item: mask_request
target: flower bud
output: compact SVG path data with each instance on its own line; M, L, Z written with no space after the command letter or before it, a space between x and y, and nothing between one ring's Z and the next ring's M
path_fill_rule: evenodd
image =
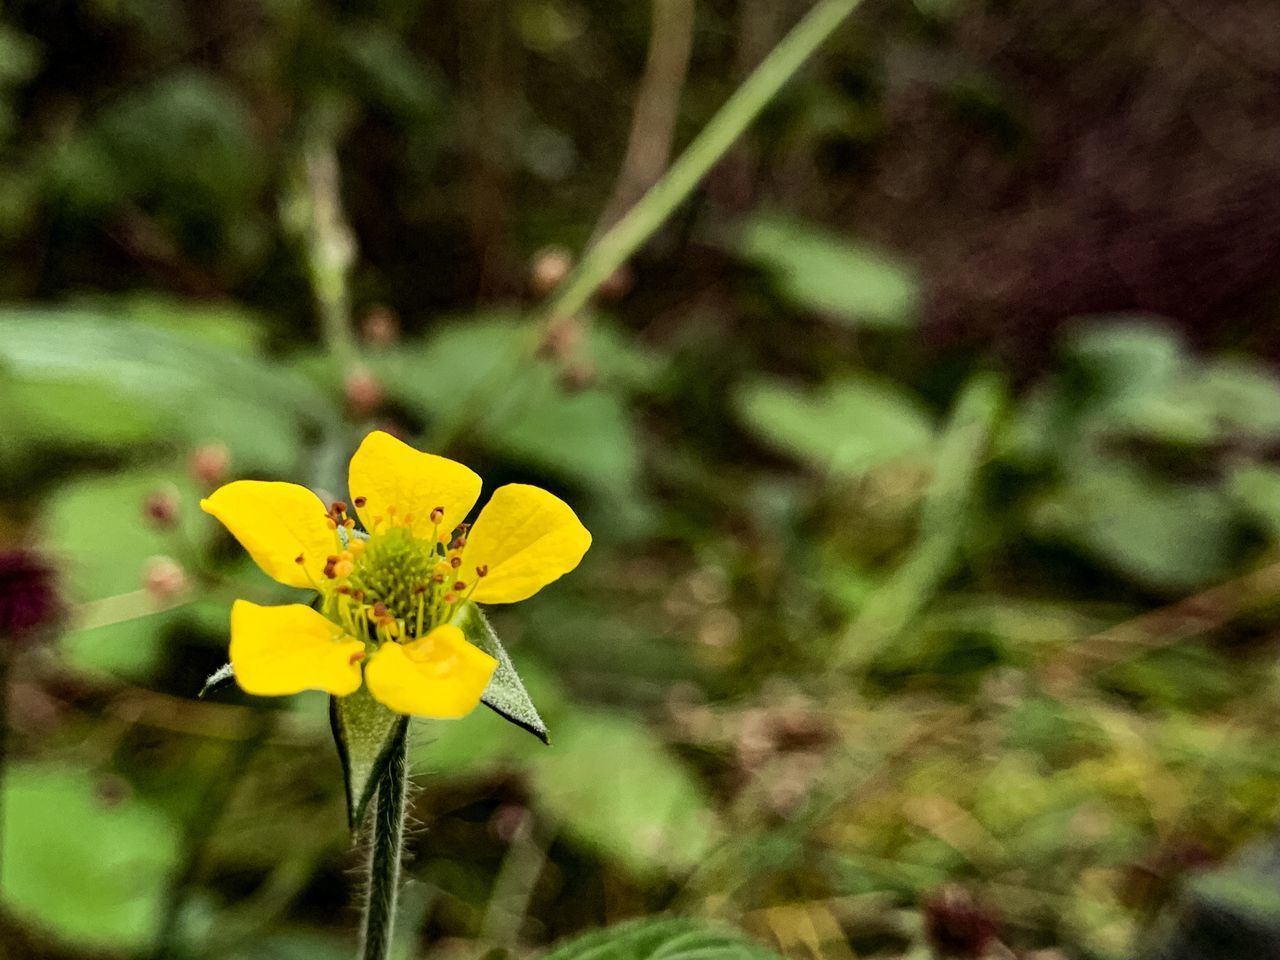
M400 322L396 313L388 306L379 304L369 308L361 323L361 333L364 340L370 346L383 348L391 346L398 342L400 334Z
M179 501L177 490L169 486L150 493L144 503L144 514L151 523L158 528L165 529L173 526L178 518Z
M530 263L530 284L536 296L544 296L550 293L567 275L573 266L573 258L569 249L559 246L548 246L535 253Z
M595 384L596 372L594 366L585 362L574 362L569 365L561 372L559 380L562 389L569 393L576 393L588 389Z
M349 374L344 383L344 392L350 414L357 419L367 417L374 413L381 405L385 395L381 384L373 374L365 368L361 367Z
M193 451L189 462L190 472L203 487L212 488L222 483L228 473L230 465L230 456L227 447L222 442L211 442L200 446Z
M143 580L144 589L156 601L163 602L173 599L186 591L187 579L184 569L173 559L163 556L158 556L150 559L147 563Z

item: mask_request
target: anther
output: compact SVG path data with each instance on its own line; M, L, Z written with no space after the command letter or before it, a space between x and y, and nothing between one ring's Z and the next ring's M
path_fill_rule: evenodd
M358 509L363 508L367 502L367 498L362 496L354 497L354 506Z
M304 554L300 553L295 559L296 564L300 565L304 564L305 560Z
M457 529L459 531L460 535L464 537L471 528L473 524L465 522L458 524Z
M451 592L444 594L443 599L445 603L451 605L456 603L457 599L456 595Z
M453 584L453 590L459 592L460 592L466 589L466 583L462 581L458 581Z
M363 590L357 588L352 594L352 599L358 603L362 603L365 598L365 594Z
M366 547L365 542L361 540L352 540L348 546L348 551L356 557L360 556L364 551Z
M449 550L459 550L466 546L466 537L460 536L451 542L449 546Z
M439 584L444 582L445 578L443 574L434 574L432 577L432 582Z
M332 505L333 512L338 515L342 515L346 513L348 508L347 504L343 501L334 501Z
M442 506L437 506L431 511L430 516L431 521L436 524L440 523L444 517L444 510Z
M461 557L457 556L453 556L449 561L450 566L456 569L458 567L461 565Z
M482 578L488 575L488 565L480 565L475 568L476 576Z
M354 569L354 564L348 560L340 560L333 567L336 578L344 578L350 575Z
M366 655L364 651L359 651L352 653L349 659L349 664L353 665L363 660Z
M335 592L340 595L347 596L351 594L351 589L349 585L343 584L336 587Z
M376 602L372 608L372 615L377 619L381 620L387 617L388 613L386 605L381 602Z

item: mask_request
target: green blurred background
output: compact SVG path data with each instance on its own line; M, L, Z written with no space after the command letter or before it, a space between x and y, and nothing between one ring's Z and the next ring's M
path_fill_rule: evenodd
M550 748L491 713L416 727L413 829L398 960L532 956L583 931L640 917L678 917L563 953L600 960L788 958L1280 957L1280 761L1276 658L1280 605L1280 62L1280 13L1269 0L867 0L582 313L548 319L542 307L575 259L640 196L810 5L806 0L12 0L0 8L0 585L8 670L0 852L0 957L125 960L326 960L353 956L363 852L351 847L323 696L260 702L230 689L196 700L206 676L224 663L231 598L282 598L196 502L230 477L296 479L335 498L358 438L378 426L473 466L487 482L534 481L569 499L596 537L582 568L529 602L493 615L552 732ZM692 921L739 927L750 940L700 943Z

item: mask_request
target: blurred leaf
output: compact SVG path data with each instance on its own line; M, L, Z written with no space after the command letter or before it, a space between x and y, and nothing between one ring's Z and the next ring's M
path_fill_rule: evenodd
M474 603L466 602L451 621L461 628L467 640L498 660L498 666L483 697L485 705L512 723L530 732L544 743L549 743L547 728L528 694L505 649L482 612Z
M783 298L845 325L901 330L914 325L918 283L912 272L887 256L866 246L827 233L815 227L770 215L756 215L745 225L736 247L740 256L766 270Z
M0 342L0 361L25 380L104 385L107 397L119 396L144 405L163 418L170 435L187 445L219 438L228 445L239 470L290 471L299 456L301 427L340 417L331 399L299 376L247 353L228 351L221 346L229 328L225 316L214 317L214 334L203 332L193 316L182 329L160 329L153 314L146 323L130 322L104 312L82 308L47 309L0 308L0 321L7 335Z
M648 727L607 712L582 708L568 711L561 720L554 746L531 757L537 799L572 833L640 873L658 872L677 873L691 869L713 848L721 829L707 796L688 770L672 756Z
M162 815L128 794L108 800L100 794L93 778L85 771L54 764L22 764L7 769L3 789L3 815L5 846L0 885L7 909L63 940L95 949L130 950L148 946L156 931L165 894L176 868L180 845L177 828Z
M748 941L741 933L695 920L660 918L649 918L619 925L585 934L559 946L542 956L541 960L780 960L777 954L761 945Z
M1092 556L1145 586L1173 592L1190 589L1228 575L1235 555L1232 505L1225 495L1214 488L1175 482L1125 462L1096 461L1081 465L1035 515L1039 528L1067 540Z
M583 352L591 358L595 343L600 342L603 360L598 385L572 392L561 387L556 366L549 361L524 356L529 326L506 313L446 326L431 336L424 346L407 345L400 350L371 358L375 371L384 378L386 388L430 419L458 417L460 403L474 403L479 407L468 419L474 419L473 436L497 453L616 496L637 491L640 480L639 442L619 384L633 382L648 365L645 354L627 349L616 335L589 332Z
M110 103L84 138L72 143L56 165L62 190L79 204L90 208L113 207L129 201L163 208L179 216L227 217L230 211L246 208L259 189L264 168L252 116L232 88L197 70L185 69L151 80Z
M330 697L330 718L332 731L343 769L349 824L353 833L359 830L369 803L376 792L379 781L389 762L397 743L406 736L408 717L393 712L372 697L364 684L355 692L347 697Z
M847 376L813 392L787 384L768 381L749 383L735 392L734 402L743 422L773 447L819 469L838 476L852 478L895 460L926 457L934 440L930 415L917 400L893 385Z
M1166 324L1151 318L1122 316L1094 319L1070 334L1063 346L1069 369L1082 379L1082 384L1091 396L1110 399L1120 395L1147 393L1171 384L1186 367L1185 347L1181 337Z
M1280 541L1280 467L1246 463L1237 466L1230 473L1228 479L1228 490L1233 501L1262 526L1273 542Z

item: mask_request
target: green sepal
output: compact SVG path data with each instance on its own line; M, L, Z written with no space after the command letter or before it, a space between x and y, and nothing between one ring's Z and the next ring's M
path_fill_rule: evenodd
M201 699L211 692L218 689L234 680L234 671L231 663L227 663L209 676L197 696Z
M510 722L530 732L545 744L549 744L548 731L502 644L478 606L472 602L465 602L450 621L460 628L468 641L492 656L498 661L498 666L482 698L485 705Z
M358 832L369 804L399 741L407 735L409 718L388 709L371 696L366 687L362 687L347 697L330 697L330 722L344 775L349 823L352 834Z

